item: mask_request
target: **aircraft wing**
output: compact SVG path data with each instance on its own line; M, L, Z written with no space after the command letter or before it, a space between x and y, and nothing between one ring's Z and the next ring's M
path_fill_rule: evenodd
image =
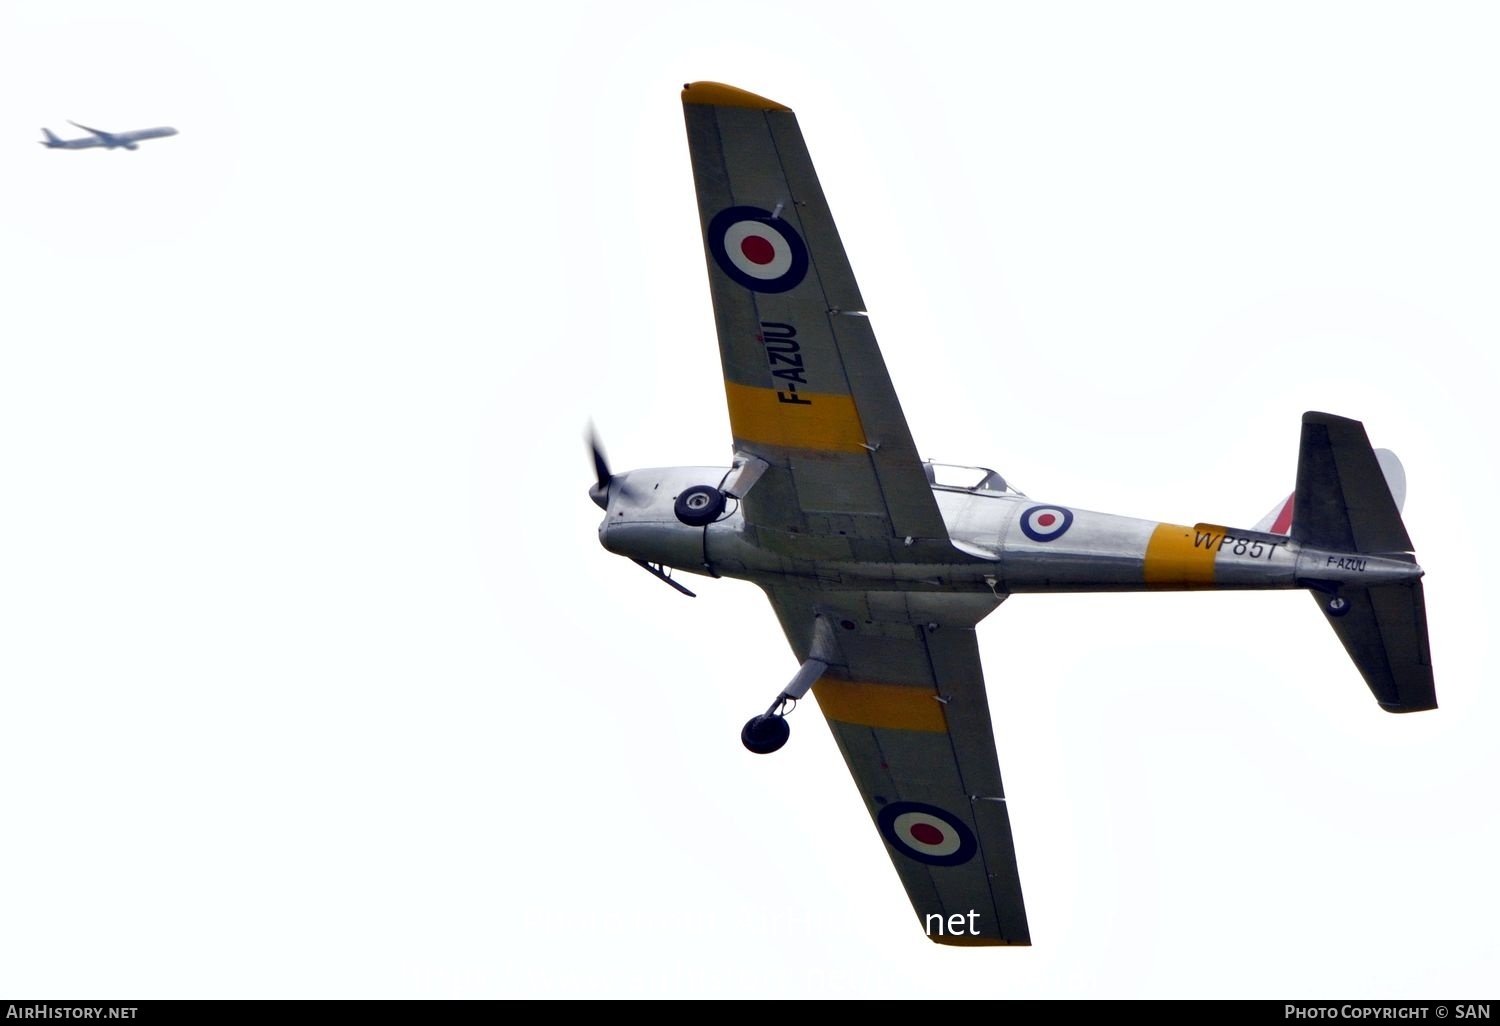
M702 81L685 86L682 95L737 461L767 464L743 498L742 510L760 545L792 555L911 562L935 544L950 552L947 533L880 353L863 302L793 112L782 105L724 84Z
M974 626L997 602L990 597L873 592L824 592L772 584L767 592L799 661L808 657L816 614L833 618L842 663L832 664L812 689L923 928L934 942L961 945L1031 944Z
M113 133L111 133L89 127L70 120L69 123L94 135L100 140L108 141L113 138Z

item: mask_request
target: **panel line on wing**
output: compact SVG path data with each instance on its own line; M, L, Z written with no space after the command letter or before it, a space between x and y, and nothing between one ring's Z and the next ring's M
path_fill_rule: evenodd
M964 794L968 799L968 817L978 836L984 836L985 832L979 821L977 788L972 785L965 772L965 762L960 753L954 731L950 727L947 738L954 760L954 765ZM983 868L986 886L990 893L992 903L997 910L1005 905L995 886L995 880L1006 878L1005 867L992 866L986 850L986 845L980 844L975 854ZM928 662L932 678L941 691L946 675L939 670L938 660L934 658L930 634L922 632L920 637ZM1006 835L1009 840L1008 815L1008 806L1002 797L1000 808L1007 821ZM976 940L975 943L992 944L994 940ZM989 729L993 737L993 728Z
M846 387L850 394L850 406L857 422L859 418L856 394L855 378L851 373L835 321L840 314L861 317L868 322L869 316L865 309L845 311L831 305L828 289L822 275L820 262L815 252L811 270L826 305L826 314L835 357ZM882 475L873 457L881 448L884 439L870 439L861 421L859 429L858 446L870 457L875 489L887 514L893 507ZM789 188L794 209L802 202L796 194L798 187L788 170L788 163L784 156L777 132L767 117L771 145Z

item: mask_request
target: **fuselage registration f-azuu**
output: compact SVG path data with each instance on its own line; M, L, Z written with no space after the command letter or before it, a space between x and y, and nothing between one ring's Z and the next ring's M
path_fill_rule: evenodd
M1405 479L1393 454L1372 449L1360 422L1324 413L1304 413L1294 494L1251 529L1144 521L1031 499L992 471L924 463L918 455L794 114L781 104L723 84L698 81L682 92L733 441L732 465L611 472L596 441L593 498L605 511L599 541L686 593L670 570L749 580L767 593L801 667L768 708L745 725L741 739L752 752L773 752L788 739L785 712L811 689L928 937L951 945L1031 943L975 634L975 625L1011 594L1032 592L1299 588L1310 592L1383 709L1404 712L1436 708L1419 565L1399 513Z

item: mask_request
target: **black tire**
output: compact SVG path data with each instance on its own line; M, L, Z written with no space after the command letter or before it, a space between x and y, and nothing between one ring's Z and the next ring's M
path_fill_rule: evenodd
M748 750L756 754L771 754L785 745L789 737L790 729L784 717L763 714L749 720L742 730L741 741Z
M675 514L680 521L690 526L704 526L714 522L722 513L726 504L725 496L719 489L704 484L686 489L677 497L674 507Z
M1338 617L1345 615L1351 610L1351 604L1349 600L1342 596L1336 596L1327 601L1326 608L1330 615Z

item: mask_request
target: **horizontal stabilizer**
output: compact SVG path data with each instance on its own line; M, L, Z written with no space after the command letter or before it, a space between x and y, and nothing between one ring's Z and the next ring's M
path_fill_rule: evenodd
M1390 712L1409 712L1436 709L1435 685L1430 657L1423 588L1420 580L1408 583L1342 590L1339 595L1349 603L1342 614L1331 612L1323 596L1313 595L1382 708Z

